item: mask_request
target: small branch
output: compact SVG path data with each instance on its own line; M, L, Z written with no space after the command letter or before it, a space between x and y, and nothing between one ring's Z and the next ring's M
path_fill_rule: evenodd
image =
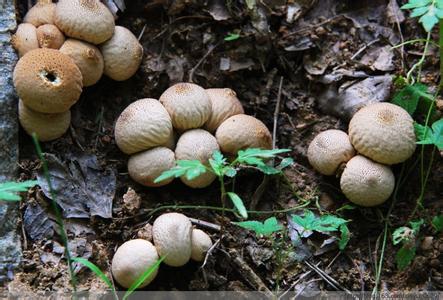
M193 83L194 74L195 72L206 59L213 51L213 50L221 44L221 42L218 42L218 43L214 45L209 47L208 51L206 53L199 61L190 71L189 73L188 80L189 82Z
M189 218L192 223L199 226L214 230L215 231L220 231L221 227L221 226L216 224L201 220L193 218Z

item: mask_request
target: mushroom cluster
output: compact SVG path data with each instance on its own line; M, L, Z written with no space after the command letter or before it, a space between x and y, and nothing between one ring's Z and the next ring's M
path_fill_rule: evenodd
M69 110L79 99L83 88L93 85L105 74L113 80L122 81L128 79L135 74L141 62L143 54L143 48L135 37L130 31L123 27L115 25L114 17L107 7L99 0L59 0L56 4L49 0L38 0L36 4L28 11L24 18L24 23L20 24L11 41L20 58L14 70L13 79L17 93L20 98L19 109L19 119L22 126L28 134L36 133L41 141L48 141L56 139L63 135L69 127L71 116Z
M243 108L234 91L228 88L217 88L205 89L193 83L178 83L168 88L160 97L159 100L148 98L135 101L126 108L117 119L115 126L115 142L122 152L131 155L128 162L128 171L131 178L140 184L150 187L158 187L170 183L172 179L154 183L155 179L165 171L175 166L176 160L198 160L205 165L209 165L209 159L215 151L219 150L230 156L245 148L254 148L271 149L272 145L271 134L266 126L259 120L251 116L245 115ZM196 178L189 180L184 177L180 178L185 185L194 188L203 188L209 186L215 179L215 175L207 171Z
M396 105L389 103L375 103L361 108L352 118L349 124L348 134L339 130L327 130L318 134L309 145L307 154L309 162L315 170L324 175L341 175L340 182L341 190L350 201L361 206L369 207L381 204L387 200L393 192L395 184L395 178L390 166L403 162L412 156L416 147L416 138L413 125L413 120L406 110Z
M179 213L167 213L158 217L154 222L152 226L148 223L150 232L148 235L149 240L139 238L125 242L117 249L112 260L112 266L111 268L114 279L124 288L129 288L146 270L155 265L159 258L163 257L163 263L169 266L178 267L185 265L191 259L198 262L203 262L207 252L212 246L212 241L209 235L200 229L193 228L190 219L184 215ZM140 288L147 286L156 276L158 271L157 269L141 284Z

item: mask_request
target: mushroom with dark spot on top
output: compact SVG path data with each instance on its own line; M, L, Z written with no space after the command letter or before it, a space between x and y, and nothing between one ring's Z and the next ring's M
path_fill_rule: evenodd
M18 53L19 57L21 57L31 50L38 49L39 45L36 28L33 24L27 23L23 23L18 25L16 33L12 36L11 40L11 44Z

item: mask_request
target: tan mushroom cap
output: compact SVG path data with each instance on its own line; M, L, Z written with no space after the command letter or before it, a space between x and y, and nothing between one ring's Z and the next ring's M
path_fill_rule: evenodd
M211 112L211 101L206 91L201 87L192 83L178 83L168 88L161 96L159 100L165 107L171 117L174 128L180 131L201 127L209 119Z
M191 259L191 241L192 225L190 220L185 215L178 213L167 213L160 216L154 221L152 231L154 243L160 256L165 256L164 263L170 266L177 267L185 265Z
M211 239L208 234L203 231L199 229L193 229L192 232L192 245L191 258L195 261L200 262L204 261L207 251L211 248L213 244Z
M215 137L208 132L202 129L192 129L181 135L177 143L175 151L176 159L179 160L198 160L209 167L209 159L215 151L219 150L219 146ZM208 171L189 181L185 176L180 177L181 181L188 186L194 188L203 188L208 186L215 180L216 176L211 172Z
M54 24L54 20L56 4L51 2L53 0L39 0L26 14L24 18L23 22L32 24L37 27L46 24Z
M116 26L115 31L111 39L102 44L100 48L104 58L105 67L104 70L104 74L116 81L123 81L128 79L134 75L140 66L143 56L143 48L142 46L132 32L121 26Z
M21 57L30 51L39 48L39 43L38 43L36 27L29 23L23 23L18 25L16 33L11 37L11 43L14 48L18 53L19 57Z
M65 40L65 38L63 34L55 25L49 24L45 24L40 26L37 28L37 36L39 44L41 48L46 48L59 49L63 44Z
M129 288L146 270L155 265L159 258L157 251L151 242L143 239L133 239L135 240L130 240L122 244L116 251L112 260L112 273L115 280L124 288ZM147 286L157 276L158 268L138 287L141 288Z
M235 92L231 89L227 88L214 88L212 89L206 89L212 104L212 111L210 116L207 122L205 123L204 128L210 132L215 132L222 122L233 115L244 114L244 110L241 103L237 97Z
M131 156L128 162L128 171L131 178L135 181L143 185L150 187L157 187L166 185L171 182L173 178L156 183L153 181L165 171L169 170L175 166L175 156L173 151L165 147L157 147L155 148L138 153Z
M99 49L95 46L89 43L74 39L67 39L64 43L59 51L67 55L72 58L75 63L79 68L82 74L83 78L83 84L85 87L90 86L98 82L102 76L104 68L104 62L103 57Z
M231 155L236 155L238 151L248 148L253 148L272 149L272 137L267 127L259 120L251 116L240 114L229 118L222 123L217 130L215 135L222 151Z
M173 151L175 151L176 145L177 136L174 130L172 130L170 135L167 141L161 145L172 150Z
M114 32L115 25L113 15L105 5L98 0L59 0L55 12L55 24L68 36L95 44L100 44L111 38Z
M327 130L320 133L313 139L308 148L307 156L310 163L313 168L320 173L326 175L333 175L341 164L346 162L352 158L355 154L355 151L349 140L349 136L344 132L340 130L330 129L332 130Z
M395 184L395 178L393 173L389 166L377 163L361 155L357 155L347 162L346 167L343 172L341 177L340 184L343 193L350 201L358 205L369 207L375 206L381 204L387 200L393 192Z
M79 98L82 91L82 76L80 71L71 58L54 49L43 48L33 50L24 55L18 62L14 70L13 77L14 85L19 96L23 101L26 106L36 111L46 113L59 113L67 111Z
M68 129L70 125L71 117L71 113L69 110L65 112L61 113L53 114L42 113L34 111L24 105L20 99L19 104L19 108L18 110L20 123L24 130L31 136L35 132L40 142L44 142L54 140L62 136Z
M415 150L416 146L416 138L413 124L413 120L406 110L396 105L389 103L378 103L371 104L359 110L352 118L349 125L349 135L352 144L357 151L377 162L390 165L400 163L411 157Z
M170 138L171 132L173 130L170 117L166 110L158 100L147 98L138 100L129 105L120 115L116 122L115 129L115 140L120 150L127 154L131 154L165 144Z

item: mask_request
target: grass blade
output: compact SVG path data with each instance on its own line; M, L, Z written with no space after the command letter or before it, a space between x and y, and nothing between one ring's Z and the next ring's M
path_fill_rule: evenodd
M74 262L80 263L81 264L88 268L94 273L103 281L104 281L109 288L115 292L115 288L110 279L105 275L103 271L100 270L98 266L97 266L91 262L84 258L78 257L73 257L72 260Z

